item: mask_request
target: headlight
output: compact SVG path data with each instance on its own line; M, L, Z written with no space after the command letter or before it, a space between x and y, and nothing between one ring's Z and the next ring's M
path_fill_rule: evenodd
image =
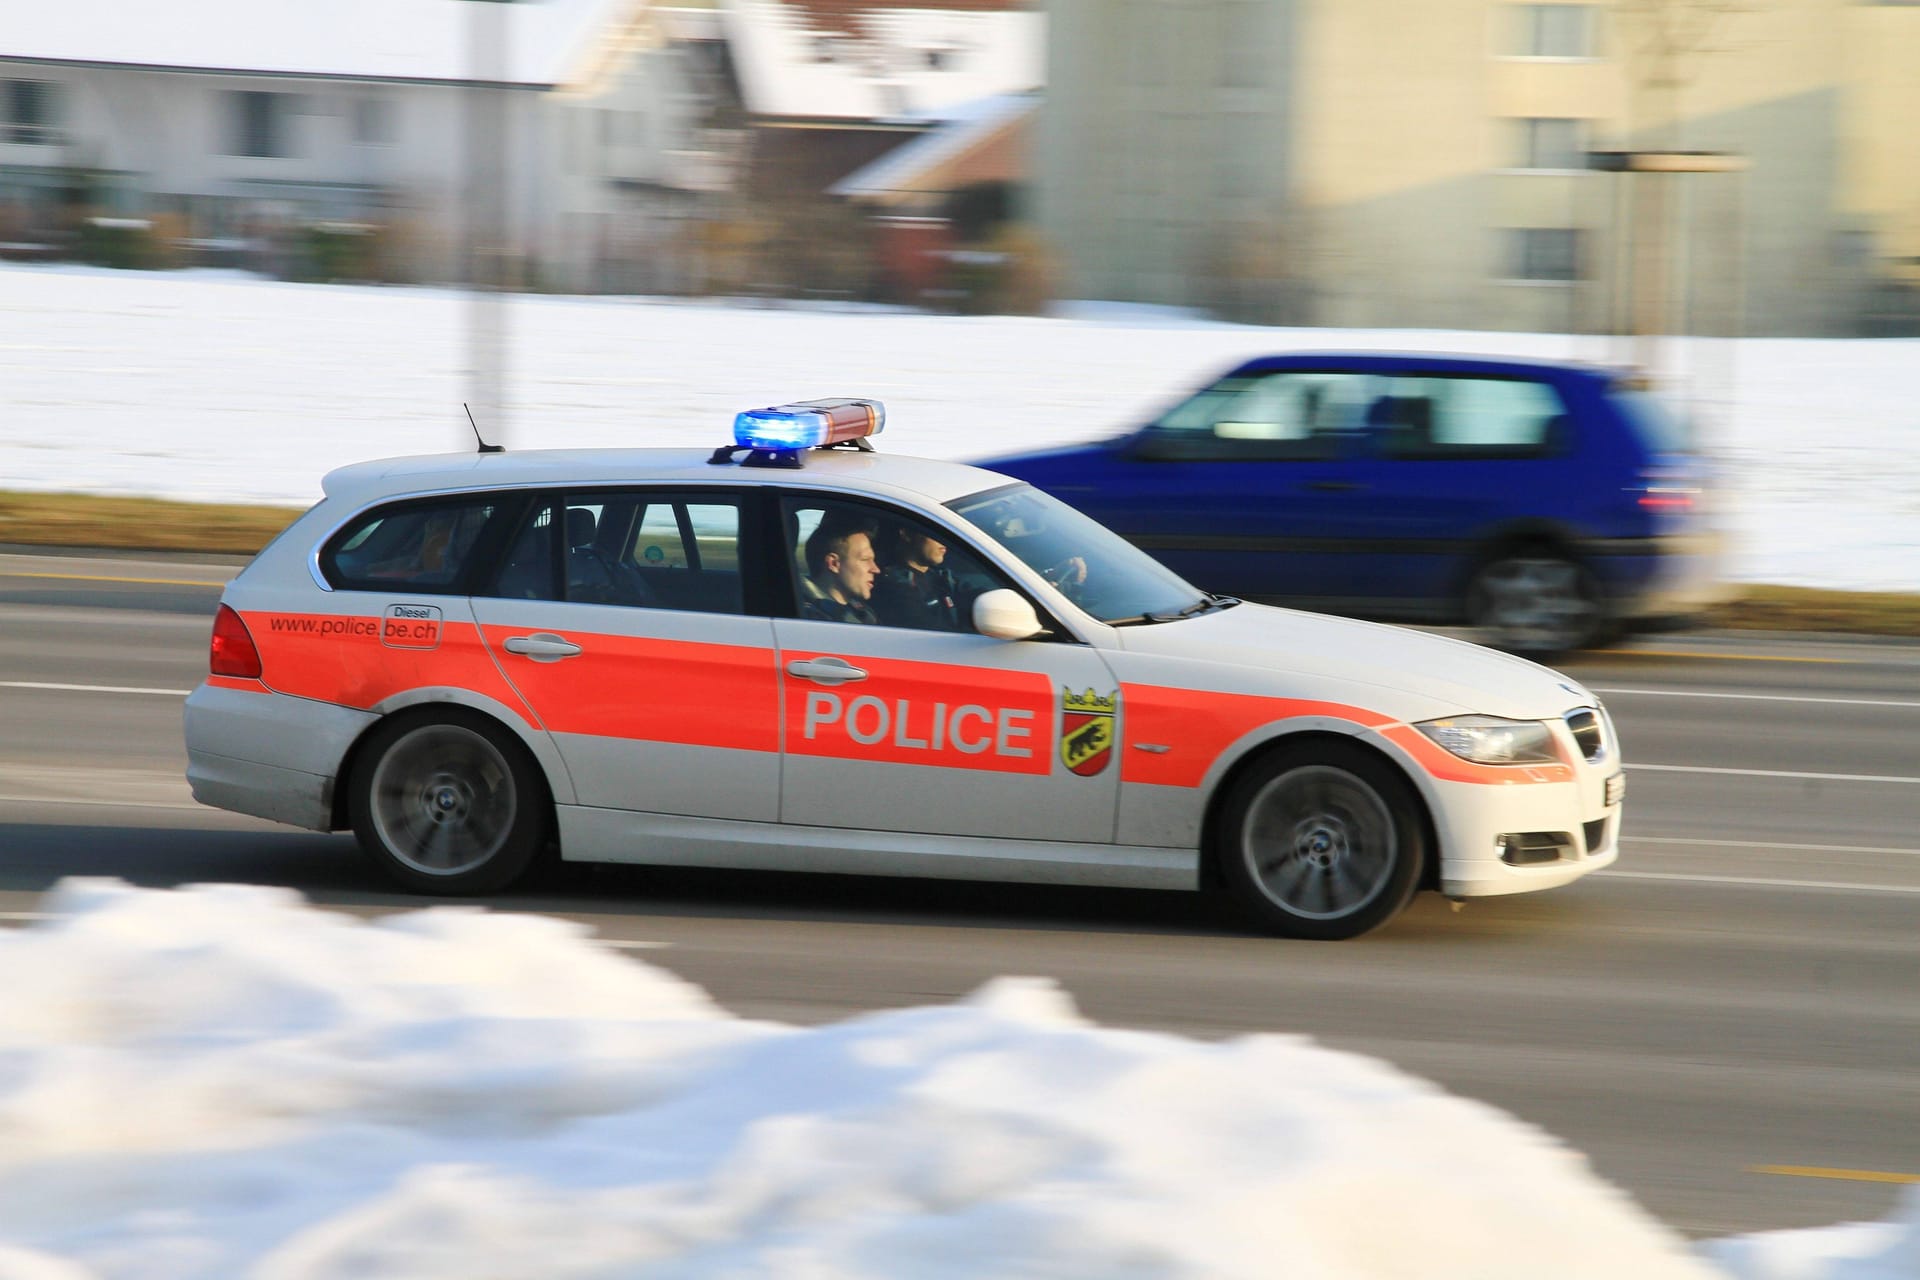
M1517 721L1482 715L1472 715L1420 723L1413 726L1447 751L1464 759L1485 764L1522 764L1558 762L1560 758L1555 750L1551 732L1543 722Z

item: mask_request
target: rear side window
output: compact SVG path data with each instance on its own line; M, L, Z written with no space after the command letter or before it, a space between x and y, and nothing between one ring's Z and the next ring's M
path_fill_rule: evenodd
M1561 395L1548 383L1528 379L1455 377L1397 377L1386 380L1368 411L1368 423L1384 456L1407 459L1470 459L1544 457L1565 451L1570 438L1570 424Z
M745 611L740 564L740 508L734 500L718 495L687 495L637 490L556 495L530 509L503 556L499 573L478 592L488 596L700 612L739 614Z
M1612 398L1652 452L1661 453L1678 453L1693 452L1694 446L1690 425L1685 417L1655 395L1645 391L1615 392Z
M1323 459L1337 456L1340 436L1359 430L1365 399L1366 375L1349 372L1288 370L1227 377L1171 410L1149 429L1147 446L1151 456L1170 459Z
M323 576L336 589L415 594L451 594L457 592L480 534L499 509L498 498L490 497L394 504L363 514L328 541L319 559Z

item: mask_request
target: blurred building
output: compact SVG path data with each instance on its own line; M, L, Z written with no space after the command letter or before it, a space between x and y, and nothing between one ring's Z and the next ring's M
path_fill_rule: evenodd
M1920 114L1920 5L1849 0L1612 0L1608 3L1495 3L1479 0L1050 0L1048 99L1039 128L1034 175L1037 221L1062 259L1067 294L1204 307L1254 320L1342 325L1601 330L1623 322L1640 254L1657 254L1664 268L1663 326L1694 331L1815 334L1871 331L1911 306L1920 263L1920 161L1910 129ZM1633 150L1736 152L1746 171L1645 177L1589 169L1589 151ZM1662 202L1649 217L1645 190Z
M508 287L644 292L752 288L755 267L728 263L737 242L756 242L791 220L799 243L819 241L795 207L824 199L827 186L985 97L1037 86L1044 65L1038 15L1016 0L737 0L662 6L643 0L538 0L515 4L364 0L184 0L163 9L130 8L119 0L69 0L9 14L0 41L0 254L91 257L133 265L229 263L281 274L438 280L482 279Z
M504 278L526 284L580 283L603 265L652 260L643 250L728 180L707 132L705 76L722 60L715 15L657 8L640 0L558 0L501 6L442 0L349 0L321 5L255 0L185 0L163 7L130 7L113 0L63 0L63 4L15 9L0 36L0 215L16 252L58 237L146 225L167 257L285 270L284 258L331 241L337 261L365 269L373 255L403 278L463 279L482 254Z

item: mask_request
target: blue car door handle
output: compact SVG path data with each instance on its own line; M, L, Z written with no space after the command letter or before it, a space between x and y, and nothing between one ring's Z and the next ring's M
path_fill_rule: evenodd
M1303 486L1305 490L1330 492L1345 491L1358 491L1367 488L1365 484L1348 481L1324 480L1307 482Z

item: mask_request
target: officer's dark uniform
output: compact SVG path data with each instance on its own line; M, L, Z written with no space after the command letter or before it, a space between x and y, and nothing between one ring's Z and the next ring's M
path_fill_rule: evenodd
M904 563L884 569L874 588L873 599L875 612L887 625L920 629L961 631L955 580L950 570L941 565L917 571Z
M809 595L802 603L800 612L802 619L867 624L877 624L879 620L872 608L863 603L837 601L830 596L822 594L818 596Z

